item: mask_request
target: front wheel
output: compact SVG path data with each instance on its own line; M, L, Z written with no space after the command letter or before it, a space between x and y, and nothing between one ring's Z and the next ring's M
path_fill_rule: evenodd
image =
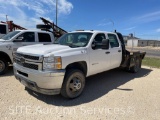
M0 58L0 75L1 75L5 74L8 68L8 62L6 61L4 60L6 59Z
M73 69L69 70L67 71L69 72L67 72L65 77L64 80L61 91L61 95L67 98L75 98L79 96L82 92L84 88L85 84L85 78L84 73L79 70Z

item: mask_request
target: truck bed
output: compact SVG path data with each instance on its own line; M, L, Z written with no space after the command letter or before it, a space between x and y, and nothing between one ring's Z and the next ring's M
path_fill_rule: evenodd
M146 52L145 51L131 50L127 49L126 51L125 49L125 53L122 55L123 59L122 57L121 67L128 68L129 68L135 65L135 63L136 59L140 59L141 62L142 60L145 56Z

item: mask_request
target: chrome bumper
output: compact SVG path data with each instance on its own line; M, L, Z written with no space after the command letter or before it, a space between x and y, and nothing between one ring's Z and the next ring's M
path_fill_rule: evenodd
M30 89L37 92L44 94L52 95L59 94L61 89L65 73L65 70L46 71L30 70L32 69L25 68L15 63L14 64L14 74L16 78L17 79L24 85Z

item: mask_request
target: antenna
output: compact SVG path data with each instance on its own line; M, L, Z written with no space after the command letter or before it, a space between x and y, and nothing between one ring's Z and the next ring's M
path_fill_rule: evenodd
M111 22L113 26L112 30L113 29L114 32L114 22L112 19L109 19L110 23Z
M58 0L56 0L56 27L57 25L58 13Z
M6 15L6 23L8 20L7 16L9 15Z

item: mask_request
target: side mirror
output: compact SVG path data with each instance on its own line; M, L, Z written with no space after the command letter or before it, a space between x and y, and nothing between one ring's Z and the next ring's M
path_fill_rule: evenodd
M102 42L102 49L109 49L109 39L103 39Z
M23 37L18 37L18 38L13 41L15 42L20 42L25 38Z

